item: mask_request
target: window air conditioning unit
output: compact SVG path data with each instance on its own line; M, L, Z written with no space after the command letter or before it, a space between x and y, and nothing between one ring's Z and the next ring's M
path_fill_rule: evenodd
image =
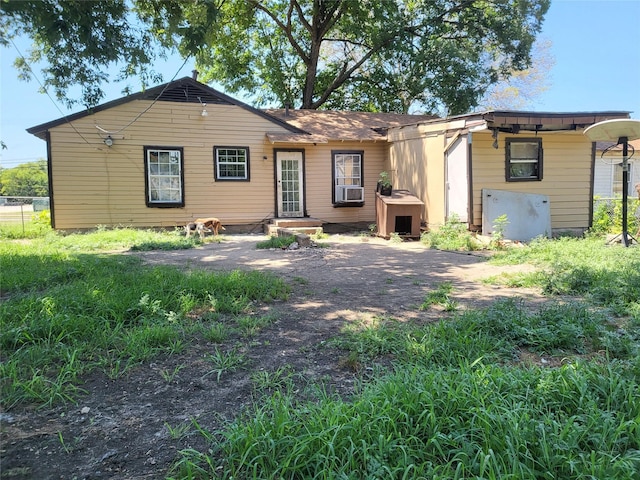
M337 189L338 202L343 202L347 203L352 202L364 202L364 188L357 186L349 186L341 185L336 187Z

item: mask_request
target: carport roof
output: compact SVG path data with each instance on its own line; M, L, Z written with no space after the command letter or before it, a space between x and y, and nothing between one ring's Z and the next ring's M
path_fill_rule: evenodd
M450 123L462 121L466 128L488 129L517 134L520 131L535 131L533 132L575 130L589 126L602 121L614 119L630 119L630 112L624 111L580 112L537 112L497 110L478 113L474 113L433 120L428 122L419 122L415 124L436 125L440 123Z

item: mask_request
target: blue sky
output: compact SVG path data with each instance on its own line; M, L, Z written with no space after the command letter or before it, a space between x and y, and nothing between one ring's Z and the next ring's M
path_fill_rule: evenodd
M556 62L547 77L548 90L541 94L528 109L549 112L630 111L632 118L640 119L640 0L553 0L540 37L551 41L551 54ZM0 166L7 168L46 157L46 143L27 133L26 129L61 117L78 110L67 111L62 104L55 104L47 95L39 93L39 86L36 81L26 82L18 80L12 63L18 53L12 48L0 48L1 77L0 82L0 138L9 148L0 152ZM167 81L175 76L183 61L175 59L157 67ZM107 88L107 101L119 98L122 85L112 85ZM179 73L177 77L190 76L194 63L188 62ZM21 42L17 46L26 51L29 43Z

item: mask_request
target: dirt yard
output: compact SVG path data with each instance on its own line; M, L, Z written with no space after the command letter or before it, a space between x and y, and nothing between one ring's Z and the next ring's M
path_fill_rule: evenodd
M206 451L206 442L193 425L212 432L238 414L256 397L250 377L259 371L272 372L284 367L308 381L321 382L340 394L349 395L358 373L341 361L341 353L327 343L348 323L378 316L389 316L402 321L429 322L447 315L442 309L418 310L426 294L445 281L454 285L453 296L460 309L485 306L499 298L518 296L529 302L542 301L540 293L530 290L515 290L483 284L482 279L502 272L521 271L523 267L494 267L486 264L486 254L453 253L429 250L418 242L395 243L372 237L334 235L322 242L327 248L305 248L297 250L257 250L255 246L264 236L223 235L223 243L212 243L193 250L136 253L149 264L172 264L185 268L202 268L212 270L254 269L272 272L286 279L293 289L289 301L259 306L279 319L241 347L249 360L246 368L223 374L218 380L204 360L217 346L204 342L194 345L181 354L155 360L135 368L123 377L111 379L104 374L93 374L84 379L82 387L88 392L78 402L49 409L19 409L0 413L2 437L0 475L3 479L160 479L166 476L179 451L188 448ZM228 343L236 345L239 338Z

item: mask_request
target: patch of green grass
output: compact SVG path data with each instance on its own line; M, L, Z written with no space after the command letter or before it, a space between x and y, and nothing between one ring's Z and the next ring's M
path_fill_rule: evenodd
M542 354L566 357L589 354L607 354L609 358L615 358L627 361L640 353L640 323L629 322L623 328L609 323L603 314L592 310L582 303L556 304L547 305L534 312L528 311L521 302L512 299L497 302L488 309L466 311L451 319L425 325L412 325L386 318L376 317L374 321L349 324L330 344L348 352L355 352L358 362L369 365L378 358L390 357L399 362L417 363L426 366L455 366L464 359L482 358L486 361L505 362L515 360L520 349L527 349Z
M315 233L310 235L311 239L315 242L322 240L326 240L326 239L330 238L330 235L324 232L323 232L322 228L318 228Z
M426 310L433 305L444 305L450 302L450 296L453 291L453 286L451 282L443 282L438 284L436 289L428 293L419 308L421 310Z
M222 374L229 372L234 372L246 365L248 361L245 354L234 349L225 352L215 348L214 353L207 356L207 358L211 363L214 368L204 375L216 374L217 381L220 381Z
M367 385L349 402L330 395L299 406L291 396L277 393L254 407L253 411L232 423L224 431L212 454L191 450L184 452L174 471L175 478L427 478L432 479L501 478L634 478L640 466L636 420L640 412L637 381L620 366L577 363L556 369L516 368L465 361L458 365L443 369L401 368Z
M391 232L389 236L390 236L390 243L396 244L403 243L403 239L398 232Z
M630 322L623 330L608 323L606 317L582 304L552 304L532 312L519 301L506 299L484 310L463 312L453 319L426 325L414 325L383 317L351 324L329 344L345 351L343 365L359 371L377 358L386 357L394 360L394 369L379 372L347 401L335 396L323 395L320 389L315 400L299 402L292 392L279 387L219 433L222 439L211 452L184 451L174 466L174 478L362 478L432 478L436 479L501 478L634 478L640 466L637 419L640 414L640 323ZM559 368L537 367L512 362L520 348L565 357L565 364ZM257 381L267 384L271 378L267 373ZM579 353L596 359L580 360ZM279 376L272 380L279 385Z
M294 387L294 379L295 375L293 369L289 366L282 366L273 371L260 370L251 374L251 381L258 393L265 394L270 394L277 391L286 392L292 392Z
M260 272L241 272L213 273L201 271L186 272L174 267L147 267L136 257L82 252L38 240L28 243L1 242L0 257L3 273L0 279L2 290L8 296L0 305L0 349L4 358L0 368L0 387L3 392L2 403L7 408L22 403L34 403L44 405L73 400L80 393L79 376L98 367L111 377L120 376L134 365L158 355L183 352L192 337L198 333L200 327L187 315L194 309L221 314L249 314L256 302L267 302L288 297L288 287L282 280Z
M169 423L165 422L164 424L171 439L178 440L184 438L192 433L192 422L179 424L175 426L171 426Z
M245 337L252 337L258 334L261 330L277 321L277 317L271 313L267 315L243 315L236 318L235 321L241 333Z
M207 325L202 325L202 334L204 338L210 342L218 344L222 344L228 339L232 332L231 328L225 324L221 322L214 322Z
M268 240L262 241L257 243L256 248L259 249L281 249L289 247L293 243L295 242L295 236L284 236L280 237L276 236L271 236Z
M609 308L618 315L630 315L640 320L637 313L640 308L640 256L636 247L625 248L619 245L607 246L602 238L594 237L579 239L565 237L557 240L538 239L524 247L511 249L497 254L492 258L491 263L498 264L516 264L529 263L537 266L540 270L530 274L520 274L517 280L524 285L534 285L542 288L545 293L552 295L572 295L583 296L595 304Z

